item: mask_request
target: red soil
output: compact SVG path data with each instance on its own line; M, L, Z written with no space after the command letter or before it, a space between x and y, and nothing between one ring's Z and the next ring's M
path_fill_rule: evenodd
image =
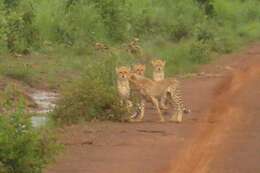
M209 65L206 65L200 69L207 73L214 73L221 74L223 77L199 78L195 78L183 80L183 85L184 99L189 106L191 104L192 114L185 116L183 124L165 123L158 123L158 117L153 109L147 110L145 122L139 123L117 123L105 122L87 123L80 125L64 128L60 133L60 141L66 145L65 153L58 158L57 162L47 168L44 173L256 173L260 171L260 99L260 44L254 44L247 49L236 54L230 55L220 58L215 62Z

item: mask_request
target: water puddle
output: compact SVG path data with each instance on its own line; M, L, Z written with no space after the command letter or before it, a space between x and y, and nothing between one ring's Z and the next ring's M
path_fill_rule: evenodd
M34 90L29 94L30 96L38 106L38 108L34 110L30 111L36 116L32 116L31 120L33 128L34 127L40 127L44 126L48 122L48 118L47 114L52 111L53 111L55 107L55 103L57 100L59 95L56 93L48 91L38 90Z
M32 127L37 128L37 127L41 127L45 126L48 122L48 117L46 116L32 116L31 119Z

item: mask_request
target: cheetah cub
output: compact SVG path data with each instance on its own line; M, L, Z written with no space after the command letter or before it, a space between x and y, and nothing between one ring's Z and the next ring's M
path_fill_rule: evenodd
M133 67L132 72L140 76L144 76L146 68L147 67L143 64L135 64Z
M119 96L121 100L121 105L125 105L127 109L127 111L130 115L129 119L130 121L134 121L133 119L137 117L139 112L140 112L140 107L139 105L138 109L133 110L133 108L135 108L133 103L130 99L131 95L131 90L129 80L128 80L131 69L127 67L123 66L116 68L117 78L117 88Z
M176 108L176 112L172 115L171 120L172 121L181 123L182 121L183 112L184 108L182 102L176 93L176 86L178 85L178 81L176 79L172 78L167 79L159 81L155 81L145 77L141 77L138 75L134 73L133 73L129 75L129 81L131 89L134 89L138 94L141 100L141 103L140 116L138 120L141 121L144 117L145 102L151 102L157 110L161 122L164 122L165 120L160 109L160 105L159 104L162 97L166 95L171 103L175 104Z
M130 87L128 79L128 76L130 72L130 69L128 67L122 66L118 68L116 68L117 78L117 86L119 97L121 98L121 102L122 106L124 103L127 107L128 111L130 111L131 106L132 108L132 103L129 98L130 98Z
M182 98L180 92L180 83L177 79L173 78L172 79L170 78L165 79L165 73L164 71L166 62L164 60L156 59L157 60L153 60L151 63L154 69L153 72L153 80L159 82L159 81L168 80L174 80L175 82L175 84L170 87L169 87L167 92L174 96L176 102L181 105L182 108L184 113L190 113L190 110L188 109L184 106ZM168 99L168 95L166 93L165 96L164 94L160 100L160 105L162 109L168 109L168 107L166 105Z
M158 59L154 60L152 60L151 63L154 69L153 73L153 77L154 81L159 81L164 80L165 77L164 72L165 65L165 61Z
M161 81L164 80L165 76L164 72L165 64L166 64L165 61L158 59L154 60L152 60L151 63L153 67L154 71L153 69L153 80L159 82L157 81ZM162 109L168 109L168 106L167 108L166 103L167 95L164 95L160 100L160 105Z

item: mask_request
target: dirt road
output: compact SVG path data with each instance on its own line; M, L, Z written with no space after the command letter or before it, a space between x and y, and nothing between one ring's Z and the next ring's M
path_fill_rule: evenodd
M216 62L202 67L201 71L212 74L219 74L215 77L195 77L183 80L183 86L184 98L187 104L192 108L192 115L186 115L182 124L168 123L157 123L158 118L153 109L147 110L145 122L139 123L113 123L109 122L95 123L88 123L71 127L61 130L60 140L66 145L66 150L55 163L45 170L45 173L256 173L260 172L260 54L260 44L255 44L236 54L229 55L219 58Z

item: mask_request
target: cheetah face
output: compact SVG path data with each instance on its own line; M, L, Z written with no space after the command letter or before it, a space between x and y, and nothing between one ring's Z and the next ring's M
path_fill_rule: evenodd
M137 64L133 66L133 72L138 75L143 76L144 76L145 71L146 67L144 64Z
M116 68L116 72L119 79L128 79L130 72L130 68L129 68L125 66L121 66L121 67Z
M158 59L156 60L154 60L151 62L156 72L162 72L164 69L165 65L165 61Z

